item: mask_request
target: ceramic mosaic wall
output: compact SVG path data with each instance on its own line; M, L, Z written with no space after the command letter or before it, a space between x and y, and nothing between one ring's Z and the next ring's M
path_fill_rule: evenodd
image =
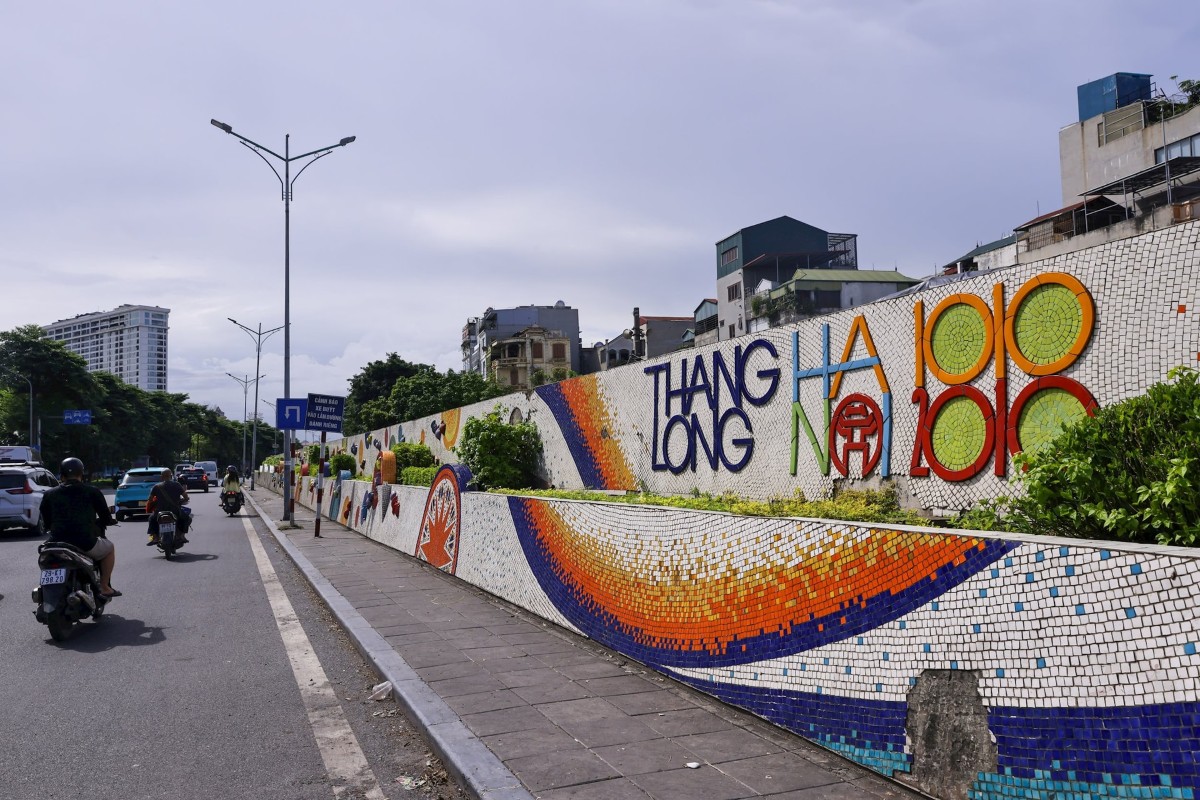
M1149 546L1112 546L1040 537L1005 537L909 527L878 528L816 520L746 518L708 512L511 497L461 491L468 477L461 467L445 466L430 489L348 482L336 513L358 531L786 728L880 772L917 779L909 722L914 686L932 671L970 671L976 678L995 755L973 775L968 797L983 800L1006 798L1195 797L1200 782L1200 565L1192 551ZM313 496L303 484L298 497L311 506Z
M334 447L353 453L369 475L380 449L400 440L425 442L440 462L450 464L463 421L500 405L504 417L534 420L545 442L545 480L559 488L636 489L666 494L732 491L745 497L825 496L834 485L871 485L892 478L910 506L931 511L966 509L981 499L1011 492L1012 454L1051 439L1064 424L1105 405L1139 394L1178 364L1200 365L1200 221L1030 264L999 270L910 295L536 389L341 440Z

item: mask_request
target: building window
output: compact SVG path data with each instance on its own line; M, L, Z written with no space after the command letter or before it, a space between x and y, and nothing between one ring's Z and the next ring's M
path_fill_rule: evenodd
M531 342L532 358L536 360L542 360L544 351L542 342Z
M519 371L515 368L511 368L509 372L509 383L511 386L515 386L519 384Z
M735 326L731 324L729 327L729 334L728 334L731 339L736 337L735 330Z
M518 358L521 356L521 352L520 344L514 343L506 345L506 358Z
M566 360L566 346L561 343L555 343L551 345L552 351L552 360Z
M734 283L727 287L727 299L731 302L735 301L741 298L741 284L740 283Z
M721 253L721 262L722 266L729 264L737 260L739 256L739 250L737 245L726 250Z

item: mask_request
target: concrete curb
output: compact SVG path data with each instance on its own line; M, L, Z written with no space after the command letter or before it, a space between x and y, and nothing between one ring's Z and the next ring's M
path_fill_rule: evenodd
M424 732L433 750L469 793L479 800L534 800L532 796L512 773L467 727L458 716L417 674L382 637L284 535L248 492L247 499L280 546L331 610L362 654L393 687L393 695L412 722Z

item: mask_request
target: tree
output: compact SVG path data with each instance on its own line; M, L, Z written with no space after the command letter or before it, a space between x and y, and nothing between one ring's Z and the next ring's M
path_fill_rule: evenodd
M542 443L536 425L528 420L508 425L502 418L499 405L483 417L470 417L465 424L460 445L454 451L473 474L472 483L482 488L529 488L538 482L537 471L542 455Z
M377 405L372 407L364 420L364 413L368 404L388 397L397 379L411 376L422 369L433 369L427 365L413 364L402 359L395 353L389 353L383 361L371 361L357 374L349 380L350 388L345 402L343 424L345 435L369 431L400 420L390 419L380 424L380 414L387 410Z

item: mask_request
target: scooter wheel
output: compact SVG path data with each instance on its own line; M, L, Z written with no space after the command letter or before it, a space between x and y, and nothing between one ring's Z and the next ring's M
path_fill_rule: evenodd
M47 619L47 623L52 639L57 642L64 642L68 637L73 624L57 613L55 613Z

